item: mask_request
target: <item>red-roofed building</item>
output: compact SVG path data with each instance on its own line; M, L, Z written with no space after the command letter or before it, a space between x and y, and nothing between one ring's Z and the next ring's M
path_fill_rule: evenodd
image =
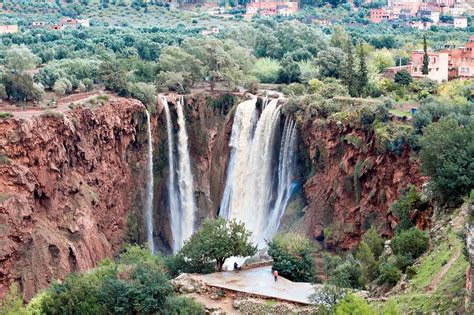
M466 44L462 47L450 49L443 50L442 52L449 54L449 80L458 78L463 79L470 79L474 77L474 36L471 36Z

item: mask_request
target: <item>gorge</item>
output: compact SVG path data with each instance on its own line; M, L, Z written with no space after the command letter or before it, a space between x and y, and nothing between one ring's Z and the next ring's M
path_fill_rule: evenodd
M12 281L18 283L27 301L37 291L72 271L84 271L97 265L98 261L118 253L123 242L151 243L156 250L175 252L189 235L206 218L219 216L242 219L258 235L254 241L261 244L279 229L304 232L327 249L349 249L357 244L368 222L379 222L384 228L383 233L391 236L394 219L388 207L410 183L420 187L423 182L417 163L410 161L410 151L406 147L400 155L377 151L375 134L364 131L356 126L318 118L300 120L285 109L284 101L277 99L267 101L263 98L214 94L194 94L183 97L171 94L161 98L156 110L150 110L149 123L143 105L138 101L116 97L95 108L78 108L61 115L40 115L29 120L12 119L0 121L1 148L0 179L0 221L3 232L0 244L0 293L4 295ZM358 148L346 140L349 136L361 138L367 146ZM152 195L152 224L148 224L148 198ZM146 191L153 180L153 195ZM420 216L419 224L427 224ZM153 178L149 179L151 165ZM151 240L148 227L153 231Z

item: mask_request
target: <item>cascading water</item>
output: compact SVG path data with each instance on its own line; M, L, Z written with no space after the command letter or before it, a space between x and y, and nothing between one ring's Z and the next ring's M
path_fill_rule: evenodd
M294 172L295 162L294 152L296 148L296 127L293 120L287 119L282 133L280 129L281 119L281 109L276 99L264 104L262 113L257 120L256 98L239 104L235 115L230 142L231 147L228 167L226 184L220 208L220 215L228 219L235 218L245 223L247 228L251 231L253 240L261 248L265 246L265 240L273 237L277 230L282 216L291 196L293 183L292 178ZM281 141L277 140L281 134Z
M179 203L179 198L178 193L176 187L176 175L174 153L174 142L172 130L173 128L169 106L166 98L160 95L160 99L164 107L166 122L167 133L168 151L168 159L169 175L167 184L168 198L169 209L170 213L171 229L173 237L173 241L172 248L175 253L179 249L179 245L181 242L181 213Z
M166 97L160 95L160 99L164 107L167 127L168 153L168 160L169 174L167 186L171 226L173 241L172 246L173 252L177 252L183 244L192 234L194 230L195 209L193 183L188 146L188 139L185 119L183 111L183 100L181 99L177 102L176 107L178 119L178 126L177 157L175 154L175 143L173 135L173 126L169 106Z
M182 217L181 218L181 236L177 245L180 248L184 242L193 234L194 230L195 208L193 182L193 178L191 170L190 160L188 148L188 139L185 119L183 111L183 98L181 97L176 106L177 110L178 122L179 129L178 134L178 150L179 156L178 179L178 184Z
M294 178L294 169L296 165L296 155L295 157L297 135L296 134L296 124L293 119L287 118L284 127L281 139L278 170L277 196L275 204L269 216L264 233L265 237L269 238L276 234L286 207L291 197L293 192L297 185L293 180Z
M154 231L153 216L153 188L154 184L153 171L153 156L152 135L151 130L150 115L147 109L146 111L147 125L148 144L147 161L147 184L146 203L146 207L145 212L146 218L147 238L150 249L153 254L155 250L154 240L153 237Z

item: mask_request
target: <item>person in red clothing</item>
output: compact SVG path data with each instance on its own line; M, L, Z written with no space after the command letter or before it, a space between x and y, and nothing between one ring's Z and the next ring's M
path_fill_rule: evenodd
M279 271L275 270L273 272L274 277L274 281L277 282L278 280L278 272Z

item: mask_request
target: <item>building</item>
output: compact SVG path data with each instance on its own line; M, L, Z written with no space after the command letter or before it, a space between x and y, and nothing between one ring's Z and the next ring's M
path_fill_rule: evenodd
M387 21L391 19L391 16L390 11L382 8L377 8L379 9L371 9L370 12L370 22L373 23L380 23L383 21Z
M220 30L218 27L214 26L209 29L203 30L202 29L201 34L205 36L213 34L219 34Z
M59 25L60 25L62 29L73 28L71 29L76 29L80 27L82 27L86 28L90 27L90 23L89 20L85 19L74 19L66 18L60 20Z
M422 30L426 30L430 29L433 24L432 22L415 21L410 23L410 27L415 29Z
M456 79L469 79L474 78L474 36L471 36L468 41L463 47L447 49L441 52L448 53L449 57L449 61L448 65L449 69L449 80Z
M449 77L449 54L445 52L428 52L429 60L429 66L428 64L429 71L427 75L422 74L424 50L417 50L412 53L409 71L413 78L422 78L426 77L439 83L443 82L448 81Z
M454 28L460 28L464 29L467 28L467 18L463 17L455 17L454 20Z
M20 30L19 29L18 25L0 25L0 34L11 34L16 33Z
M286 16L294 14L298 12L298 2L277 2L273 1L271 2L252 2L247 5L247 13L251 15L257 14L264 15L272 16L279 15L284 15Z
M398 73L400 71L405 70L408 72L410 72L410 66L408 65L403 65L405 66L400 66L385 68L384 71L383 75L386 79L387 78L394 80L396 73Z

